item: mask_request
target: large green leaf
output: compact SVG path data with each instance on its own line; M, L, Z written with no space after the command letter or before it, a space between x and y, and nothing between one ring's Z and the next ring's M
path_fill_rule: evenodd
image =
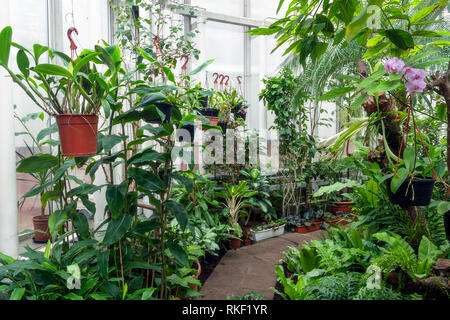
M27 55L24 50L19 50L17 54L17 64L19 68L19 69L25 77L26 78L28 78L30 73L29 70L30 63Z
M106 192L106 202L107 200L109 211L110 209L112 219L117 219L121 214L124 207L124 203L128 185L126 181L119 185L108 185Z
M343 96L348 93L353 91L356 89L353 87L343 87L345 88L340 88L334 89L326 93L319 98L318 101L322 101L329 100L339 97Z
M179 203L175 201L171 200L164 202L165 207L169 209L175 216L182 230L185 230L186 227L188 222L188 215L184 207Z
M108 246L122 239L131 227L134 218L130 215L124 214L119 217L119 219L114 220L110 220L103 240L104 245Z
M67 219L67 215L65 211L61 210L55 210L50 216L48 221L48 225L50 233L53 237L53 234L61 228Z
M413 24L423 19L433 12L439 5L437 4L435 5L426 7L420 10L410 18L410 22Z
M22 287L23 288L15 288L12 292L9 299L12 300L21 300L23 296L25 293L26 289Z
M412 172L414 168L415 157L416 157L415 153L415 149L413 146L409 146L404 150L403 157L405 162L405 166L408 173L408 174L412 173Z
M133 167L129 167L128 172L130 176L137 184L138 185L149 191L154 192L158 191L162 188L163 184L159 177L152 173L148 171L139 168Z
M188 268L190 267L187 252L181 246L174 242L168 241L166 245L170 252L180 264Z
M89 230L89 224L87 219L85 215L78 211L73 215L73 223L76 230L78 234L81 239L85 239L89 238L90 233Z
M12 37L12 29L10 26L6 26L0 33L0 65L5 66L3 67L8 67L9 58L11 45Z
M390 184L391 190L394 193L396 193L400 187L405 181L407 178L409 174L405 167L400 167L397 171L397 172L392 179Z
M108 270L109 264L109 250L105 250L105 251L100 252L97 257L97 265L100 276L105 280L108 280L109 276Z
M50 64L39 64L33 68L36 72L48 75L60 76L68 78L72 78L72 74L65 68L58 65Z
M16 170L17 172L26 173L35 173L51 169L57 165L58 161L56 157L49 154L40 154L34 155L29 157L22 160Z
M410 48L414 48L414 41L411 35L411 34L406 31L399 29L389 29L384 32L391 42L399 48L403 50L406 50Z
M151 163L149 162L153 162L162 163L166 161L166 154L155 151L152 147L147 149L142 151L143 152L138 153L131 157L128 161L128 165L137 165L135 166L143 165L147 165Z
M195 69L188 74L188 76L192 76L197 74L204 70L205 68L213 62L214 62L214 59L212 59L205 62Z

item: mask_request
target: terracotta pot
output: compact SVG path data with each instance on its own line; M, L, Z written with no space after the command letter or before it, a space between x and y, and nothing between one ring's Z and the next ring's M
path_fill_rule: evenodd
M195 261L195 262L197 265L197 274L195 276L191 276L195 279L198 280L198 279L200 275L202 270L201 267L201 263L200 265L199 261ZM199 291L199 289L197 285L190 283L189 282L189 286L193 289L197 291Z
M231 239L229 242L229 244L230 248L235 249L236 249L240 248L241 244L241 239Z
M210 125L213 126L217 126L219 121L219 118L214 116L205 116L210 122L209 126Z
M341 212L346 213L350 212L351 210L350 206L355 204L354 203L353 201L349 201L347 202L332 202L330 209L331 213L336 214L337 212Z
M62 154L68 157L83 157L92 155L97 153L97 144L98 116L93 114L60 114L55 116L58 127Z
M34 234L34 242L39 243L45 243L49 240L51 236L48 229L48 224L49 216L47 215L38 215L40 216L35 216L33 217L33 221L34 229L43 231L48 233L36 232Z
M320 230L320 228L321 222L315 222L311 223L311 226L296 226L295 228L295 232L300 233L307 233L315 231Z

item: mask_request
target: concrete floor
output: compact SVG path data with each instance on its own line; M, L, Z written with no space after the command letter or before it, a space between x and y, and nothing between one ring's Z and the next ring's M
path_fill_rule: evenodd
M200 292L205 296L199 299L208 300L224 300L230 295L241 296L245 294L250 290L263 294L266 299L273 300L274 291L270 287L275 287L277 276L275 271L275 267L283 256L282 252L286 250L288 246L296 247L304 242L308 242L314 239L318 240L322 238L323 231L316 231L307 234L291 233L286 233L281 236L262 241L249 246L242 247L237 250L231 250L227 252L203 286Z

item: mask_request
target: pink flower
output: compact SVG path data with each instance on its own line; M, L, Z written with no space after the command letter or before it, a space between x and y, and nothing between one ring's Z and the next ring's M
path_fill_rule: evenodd
M397 74L402 71L402 70L405 65L405 63L400 59L396 57L394 57L386 62L384 65L386 70L386 72L390 73L393 72L397 73Z
M418 80L411 80L406 83L405 86L408 92L412 93L413 92L423 92L424 88L426 87L426 83L422 80L420 79L416 79Z
M404 76L405 76L410 80L418 80L422 81L425 78L426 74L425 70L421 69L417 69L409 67L405 67L402 71Z

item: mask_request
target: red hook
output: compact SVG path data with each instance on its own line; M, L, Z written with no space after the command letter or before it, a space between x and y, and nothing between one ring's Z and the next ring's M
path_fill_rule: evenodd
M222 73L221 75L218 75L220 76L218 77L222 79L220 83L220 84L222 87L225 77Z
M218 82L218 79L219 75L217 72L213 74L212 77L216 76L214 83L215 84L219 83Z
M78 36L78 30L76 28L72 27L68 29L67 34L68 37L70 42L70 48L71 50L75 50L77 49L77 45L75 43L74 39L72 37L72 32L75 32Z
M242 80L241 82L242 76L237 76L237 80L240 86L242 84Z
M225 83L226 86L230 85L229 84L230 77L227 75L225 75L224 79L227 79Z
M189 57L186 55L182 55L180 60L183 60L183 58L187 60L186 61L183 65L182 68L182 70L186 70L187 69L187 65L189 61Z

